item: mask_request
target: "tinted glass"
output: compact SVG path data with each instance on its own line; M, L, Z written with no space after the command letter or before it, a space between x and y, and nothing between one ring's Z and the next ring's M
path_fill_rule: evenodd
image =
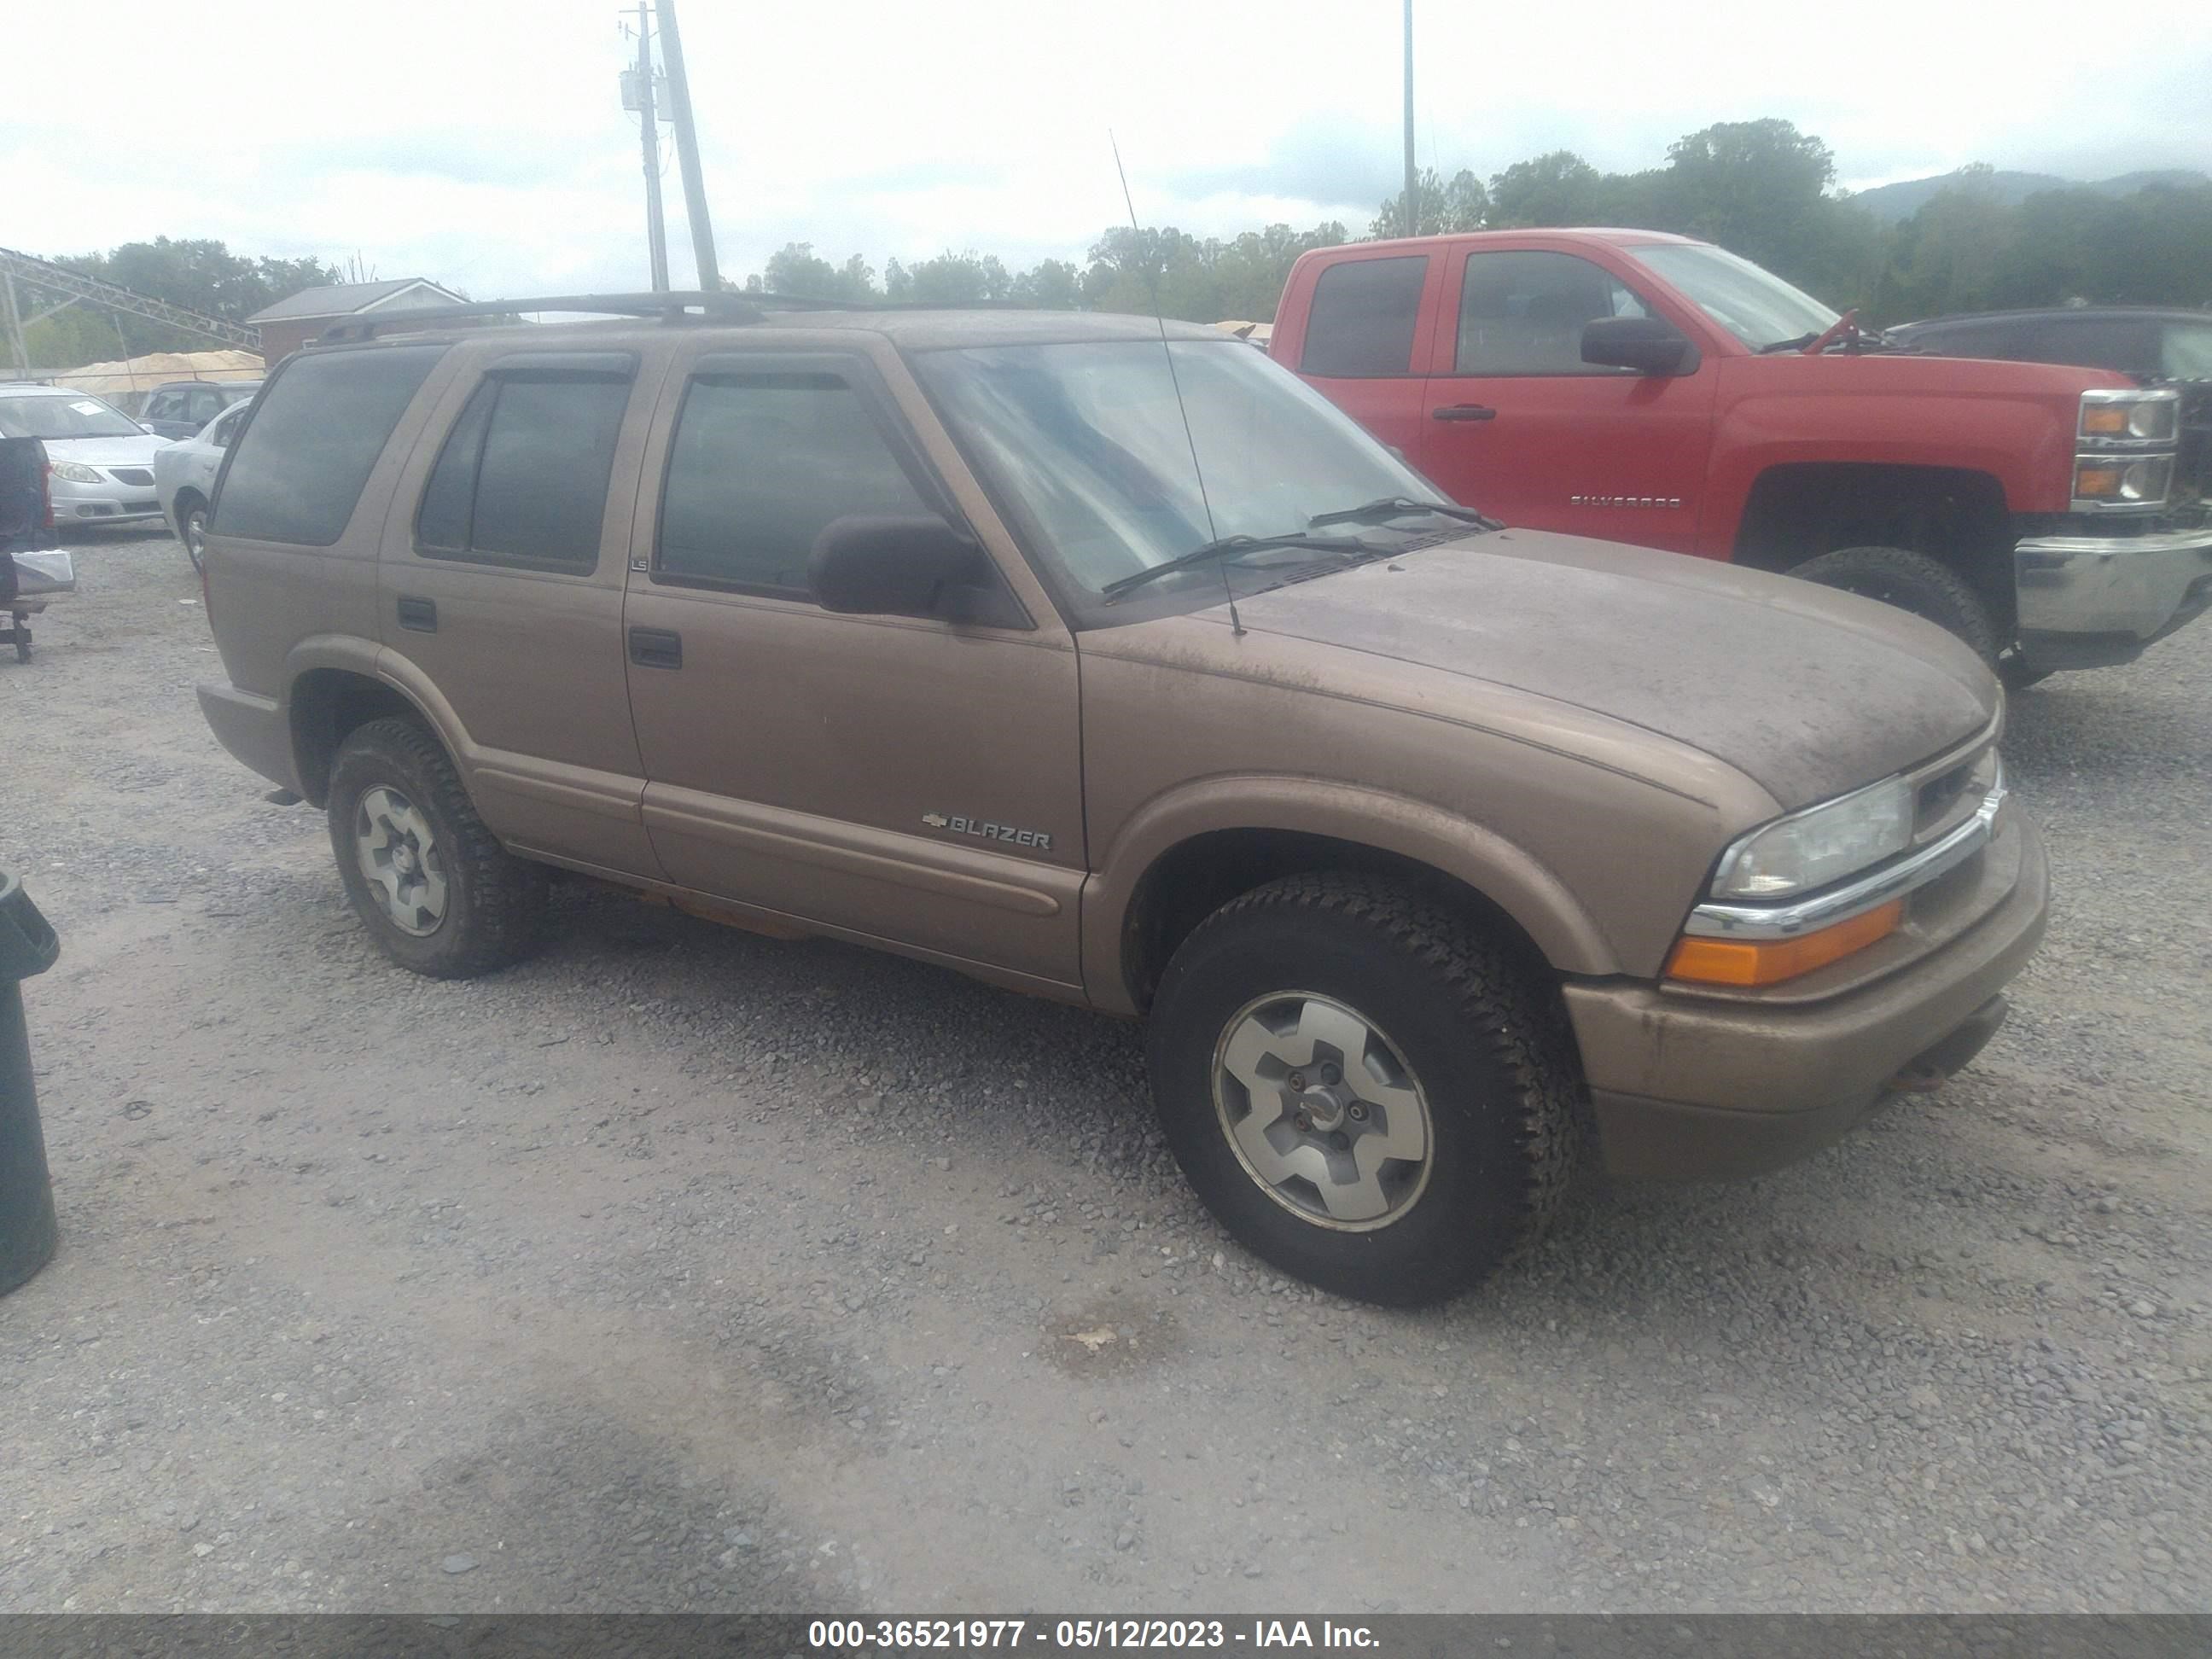
M277 376L234 453L222 488L214 528L225 536L311 545L329 545L341 536L371 471L399 418L444 349L443 345L376 348L300 356Z
M219 413L223 405L221 395L210 386L204 388L195 388L185 395L185 403L183 418L191 422L195 426L204 425Z
M1627 372L1583 362L1580 342L1583 325L1600 318L1647 315L1645 308L1628 289L1595 264L1576 256L1553 252L1481 252L1468 256L1463 277L1455 370L1463 375L1618 374Z
M2030 355L2039 361L2134 374L2156 374L2158 356L2155 324L2147 319L2122 318L2059 319L2042 325L2034 331L2035 346Z
M484 428L499 389L498 381L489 379L477 388L444 444L426 489L416 520L417 543L425 551L461 552L468 549L470 521Z
M808 560L815 538L829 521L848 514L911 514L931 511L888 445L860 397L837 375L809 374L720 378L694 383L684 399L673 442L662 505L657 568L663 574L805 593L808 588Z
M1428 263L1425 254L1381 259L1346 261L1325 267L1317 283L1309 317L1300 372L1320 377L1357 378L1402 375L1410 372L1413 342Z
M448 437L428 484L417 520L417 540L425 554L485 562L558 566L587 571L597 564L611 459L630 391L628 380L533 374L526 377L494 376L476 391Z
M614 447L630 391L626 380L502 380L486 434L477 484L471 544L472 551L529 561L591 565L596 564Z

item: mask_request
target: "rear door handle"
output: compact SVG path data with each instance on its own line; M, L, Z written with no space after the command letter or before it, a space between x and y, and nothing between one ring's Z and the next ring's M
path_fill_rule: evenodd
M434 633L437 631L437 611L434 601L417 597L402 596L397 599L397 616L400 627L415 631Z
M637 665L679 670L683 662L681 635L674 631L633 627L628 631L629 660Z
M1432 419L1446 422L1487 421L1495 418L1497 411L1494 408L1477 404L1462 404L1436 408L1432 411Z

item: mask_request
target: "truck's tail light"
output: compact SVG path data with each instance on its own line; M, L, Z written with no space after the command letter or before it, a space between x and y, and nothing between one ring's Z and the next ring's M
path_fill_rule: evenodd
M1667 977L1685 981L1747 988L1770 985L1802 975L1836 962L1891 934L1902 921L1903 899L1894 899L1875 908L1820 929L1781 939L1753 941L1685 936L1677 942L1664 969Z

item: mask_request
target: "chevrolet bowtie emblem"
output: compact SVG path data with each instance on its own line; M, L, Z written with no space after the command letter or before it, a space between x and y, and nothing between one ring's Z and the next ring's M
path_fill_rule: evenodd
M945 828L948 826L949 821L945 816L933 811L923 815L921 820L925 825L934 828Z

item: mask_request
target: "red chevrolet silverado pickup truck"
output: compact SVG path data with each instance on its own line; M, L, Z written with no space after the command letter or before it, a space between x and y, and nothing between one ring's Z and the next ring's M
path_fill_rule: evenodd
M1548 228L1372 242L1308 252L1294 266L1277 313L1269 353L1364 423L1455 500L1518 526L1601 537L1796 574L1904 606L1958 633L2018 684L2059 670L2123 663L2212 605L2212 518L2202 501L2173 499L2179 396L2095 369L1901 353L1760 267L1710 244L1650 231Z

